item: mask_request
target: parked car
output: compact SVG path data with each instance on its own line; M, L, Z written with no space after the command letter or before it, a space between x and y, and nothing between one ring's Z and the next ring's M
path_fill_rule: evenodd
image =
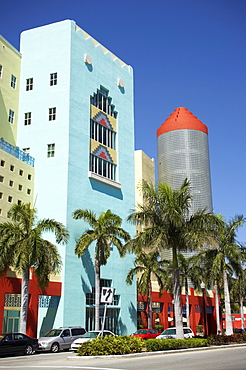
M23 354L30 355L34 353L38 348L38 339L36 338L32 338L24 334L20 333L7 333L9 334L5 334L1 335L0 344L0 354L1 356L17 354Z
M246 333L246 329L238 328L234 328L233 331L233 333L237 334L235 333L240 334L245 334Z
M115 334L113 332L106 330L102 331L89 331L81 337L75 340L71 345L71 351L77 351L81 344L86 342L88 341L92 341L93 339L100 338L111 335L115 336Z
M159 335L155 338L158 339L163 339L176 338L176 327L172 327L165 330ZM194 337L194 334L192 330L188 327L184 327L183 329L184 333L184 338L190 338Z
M131 334L131 336L138 337L140 337L145 340L149 339L153 339L157 337L160 333L159 333L154 329L140 329L138 330L134 333Z
M85 329L80 327L68 327L64 328L52 329L45 334L45 336L38 338L39 350L44 351L50 351L55 353L60 351L61 350L66 350L70 349L70 347L74 340L80 337L87 332L86 331Z

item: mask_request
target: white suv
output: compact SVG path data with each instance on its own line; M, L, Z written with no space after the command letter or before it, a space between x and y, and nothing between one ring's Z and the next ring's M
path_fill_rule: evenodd
M63 328L53 329L46 333L44 337L42 337L38 338L38 343L39 345L38 350L45 351L58 352L62 350L70 349L71 345L75 339L79 338L84 335L87 331L83 328L79 327L65 327L67 328Z
M163 331L160 335L155 338L157 339L167 339L172 338L176 339L176 327L172 327ZM194 337L194 334L192 330L188 327L184 327L183 329L184 333L184 338L190 338Z

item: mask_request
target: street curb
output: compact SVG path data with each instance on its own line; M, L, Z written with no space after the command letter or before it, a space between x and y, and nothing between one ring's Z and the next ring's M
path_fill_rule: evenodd
M119 355L113 355L83 356L79 356L75 355L67 357L67 360L80 360L99 359L122 358L122 357L126 358L141 357L158 355L162 355L166 354L175 353L192 352L199 351L203 350L204 352L206 350L227 348L240 347L246 346L246 343L242 343L240 344L233 344L229 345L213 346L204 347L190 348L185 349L169 350L161 351L145 352L129 354Z

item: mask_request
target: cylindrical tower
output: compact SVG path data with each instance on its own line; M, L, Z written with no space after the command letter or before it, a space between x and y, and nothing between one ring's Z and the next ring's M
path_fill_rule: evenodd
M195 212L199 209L205 209L212 212L212 200L209 157L208 140L208 128L201 121L184 107L180 107L175 110L157 130L158 150L158 180L162 182L166 182L170 184L173 189L178 189L186 177L191 182L193 201L192 199L191 214Z

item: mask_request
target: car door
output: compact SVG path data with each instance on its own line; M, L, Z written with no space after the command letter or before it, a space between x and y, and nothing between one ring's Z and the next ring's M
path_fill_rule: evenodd
M71 334L70 329L64 329L61 334L60 337L61 337L60 346L61 349L69 349L73 340L72 341L72 337Z
M12 334L13 336L13 341L15 349L16 349L16 353L24 353L26 347L27 341L27 339L24 334L18 333L14 334Z
M152 329L150 330L149 330L148 334L148 338L151 339L157 338L155 337L159 334L153 329Z
M14 354L15 352L15 348L13 344L12 334L6 334L2 340L1 339L0 346L0 355L7 355Z

